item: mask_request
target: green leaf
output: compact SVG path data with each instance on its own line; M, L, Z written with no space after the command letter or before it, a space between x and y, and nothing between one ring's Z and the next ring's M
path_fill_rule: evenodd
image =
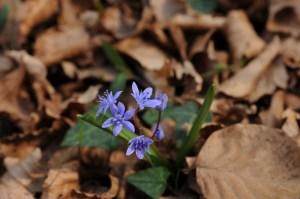
M96 117L96 114L97 106L95 106L83 115L81 117L87 119L91 121L95 124L97 124L98 125L94 125L85 121L81 119L78 120L76 125L68 131L63 141L62 145L65 146L76 146L76 145L92 147L98 147L103 148L108 150L112 150L118 147L119 143L120 143L118 139L111 134L107 132L107 129L103 129L98 127L102 125L100 125L104 119L103 117Z
M119 72L121 72L127 75L127 76L131 74L131 72L128 68L125 62L118 52L114 49L112 45L106 42L105 41L102 45L102 48L106 56L109 60Z
M196 117L199 109L197 104L193 101L189 101L184 104L179 106L171 105L173 104L168 104L168 106L162 114L162 118L169 118L174 120L176 124L175 128L177 145L181 145L187 134L185 129L184 128L184 124L192 124ZM143 115L143 119L148 125L152 125L155 124L158 116L158 112L152 109L151 110L147 110ZM206 119L206 123L207 122L211 121L211 117Z
M94 147L98 147L109 150L113 150L119 146L119 142L117 138L112 135L105 132L101 129L98 128L83 121L79 121L75 126L68 131L63 141L62 145L65 146L81 146Z
M125 86L126 86L127 78L125 74L123 73L119 73L116 77L114 81L110 84L110 89L113 91L124 90Z
M153 167L155 168L150 168L136 173L132 175L127 178L128 182L151 197L155 199L160 197L166 189L168 177L170 176L170 172L164 167Z
M205 13L209 14L213 12L216 8L217 6L218 0L188 0L191 7L195 10L201 13Z
M208 90L206 94L204 102L202 106L198 112L197 116L194 121L191 129L189 134L188 135L185 139L178 154L177 161L177 166L181 166L185 157L190 151L200 135L200 133L199 133L203 123L206 121L209 115L209 110L215 95L215 87L212 85Z
M6 5L3 5L0 9L0 33L4 28L8 17L9 11L10 10L8 5L4 4Z

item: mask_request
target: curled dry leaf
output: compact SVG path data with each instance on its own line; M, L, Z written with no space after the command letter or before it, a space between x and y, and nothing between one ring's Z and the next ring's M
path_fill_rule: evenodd
M297 119L300 119L300 114L297 113L291 109L288 109L284 111L282 116L285 118L286 118L286 120L282 127L282 129L287 135L291 137L295 137L299 136L300 131L299 128L298 124Z
M166 63L169 59L165 53L161 50L152 44L142 40L138 38L128 38L116 44L116 48L123 53L126 54L134 59L140 63L142 67L143 67L148 70L153 71L162 69Z
M173 39L176 45L182 59L183 60L187 60L187 43L185 39L184 34L182 29L176 25L172 23L169 25L169 29Z
M8 171L1 177L0 188L1 198L10 199L20 198L29 199L34 199L33 195L27 190L30 189L34 190L34 187L31 186L36 176L32 173L36 170L39 162L42 156L40 149L35 149L30 155L23 160L21 160L14 158L6 158L4 161Z
M22 107L19 100L19 96L21 89L22 84L25 76L25 68L22 66L9 73L4 77L0 79L0 102L1 100L0 107L0 112L6 112L10 114L14 119L22 119L26 120L27 116Z
M215 31L216 30L212 29L210 30L206 33L203 35L198 36L193 43L191 49L189 53L189 58L191 58L196 54L202 52L204 52L211 38L211 37Z
M74 26L81 25L80 21L77 16L79 15L79 8L71 1L73 0L64 0L62 1L61 2L61 10L60 15L58 21L59 25L62 26Z
M276 37L264 50L264 51L253 60L249 64L239 71L231 78L224 82L220 87L220 91L226 94L234 97L241 98L245 97L253 92L257 84L259 79L268 68L273 60L279 52L280 48L280 40Z
M20 31L21 35L25 38L30 32L34 26L40 23L45 21L55 14L57 12L58 8L58 0L33 0L29 1L25 1L23 4L22 2L19 12L19 16L18 17L20 21Z
M81 198L90 199L112 199L116 197L119 191L119 182L118 178L115 177L111 175L109 175L111 187L110 188L108 191L100 194L96 194L92 193L83 192L76 190L73 193L72 191L72 196L79 199Z
M45 64L48 65L60 62L61 60L89 52L91 48L90 43L90 37L88 33L81 27L76 26L72 27L62 27L60 30L50 29L38 36L34 45L35 55L38 58Z
M219 29L223 28L226 22L226 18L217 16L206 15L202 15L195 13L191 13L188 15L178 14L172 18L172 22L173 24L185 29L193 29L197 30L206 29Z
M269 3L270 7L269 9L270 11L269 17L267 23L267 28L269 31L287 33L294 35L300 35L300 5L298 0L288 0L284 1L280 0L273 0Z
M198 155L196 165L197 163L197 181L200 186L205 197L211 199L251 199L255 198L264 199L272 199L276 198L293 199L300 197L300 149L294 141L288 137L280 130L275 129L259 125L246 125L238 124L218 131L211 135L203 147Z
M201 91L202 87L203 79L200 74L196 71L193 65L190 61L184 61L183 65L179 64L178 62L174 61L173 66L175 74L175 77L180 80L181 79L183 78L183 75L190 75L194 80L196 84L195 90L197 91Z
M281 53L282 53L283 60L289 67L296 68L300 68L300 56L299 58L300 50L300 40L299 40L291 37L283 41Z
M287 88L288 78L288 74L284 65L284 64L277 60L268 67L268 68L260 77L252 92L247 96L246 97L247 100L251 102L255 102L263 96L267 94L271 94L275 91L276 87L279 87L285 89Z
M256 55L264 48L265 44L265 42L258 36L250 22L245 12L240 10L232 10L228 15L226 26L226 31L230 46L233 52L234 58L237 60L241 59L244 56L248 58L254 57Z
M63 199L67 199L72 198L71 195L72 191L75 190L79 189L80 185L79 184L79 175L77 171L78 164L74 164L65 168L57 169L51 169L48 174L48 176L44 183L43 188L42 199L54 199L58 198Z
M176 14L182 14L186 12L186 6L184 1L180 0L159 0L161 1L154 0L150 0L150 2L149 2L152 9L157 20L162 27L166 26L170 21Z

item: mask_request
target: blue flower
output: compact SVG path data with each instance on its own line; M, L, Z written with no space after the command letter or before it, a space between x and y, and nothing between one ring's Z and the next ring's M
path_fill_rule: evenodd
M156 108L154 107L159 106L161 102L159 100L155 99L150 99L151 95L152 95L153 89L150 87L147 88L143 91L139 91L139 90L135 82L133 82L132 87L132 95L136 101L141 111L142 110L146 107L152 108Z
M160 105L156 106L156 109L159 109L157 110L162 111L167 107L168 97L165 93L159 93L157 97L155 98L160 101Z
M158 140L162 140L165 136L164 132L161 126L159 124L158 127L156 127L154 131L154 135Z
M118 99L122 92L123 91L117 91L114 95L111 90L110 92L106 91L104 94L104 96L99 97L99 105L96 114L96 116L100 116L98 115L106 113L107 109L111 106L117 103L117 99Z
M133 116L135 112L135 110L134 109L130 109L126 111L125 110L125 106L123 103L119 102L116 106L114 103L111 107L110 105L110 109L112 113L112 117L103 122L102 127L103 128L107 128L113 126L113 134L114 136L118 136L120 133L123 127L124 127L130 131L133 132L135 132L135 128L133 124L129 121Z
M138 159L143 159L144 157L145 152L149 149L149 147L153 142L153 140L149 138L144 136L145 135L141 135L139 136L134 138L129 141L129 146L126 152L127 157L135 152Z

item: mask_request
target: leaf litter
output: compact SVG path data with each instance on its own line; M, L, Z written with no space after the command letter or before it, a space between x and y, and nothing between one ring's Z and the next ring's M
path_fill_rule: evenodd
M300 51L299 33L300 21L300 6L297 0L282 1L278 0L258 1L212 0L210 5L203 1L161 0L133 1L30 0L24 1L4 1L0 3L0 45L0 174L0 198L47 198L51 199L62 198L205 198L209 199L228 198L279 198L292 199L300 197L299 177L300 117L300 61L298 56ZM191 129L198 109L202 106L205 92L211 83L219 89L210 109L210 116L201 129L202 133L185 162L176 179L163 168L149 168L147 161L138 161L133 157L126 157L124 153L125 145L89 123L76 118L79 113L86 118L93 118L96 96L109 88L128 90L132 81L137 81L142 87L153 86L158 90L167 93L170 103L161 118L166 138L157 146L172 162L176 162L176 150L187 136L187 132ZM135 125L150 135L157 114L146 110L134 118ZM132 99L124 94L121 99L131 106ZM162 179L151 177L159 174Z

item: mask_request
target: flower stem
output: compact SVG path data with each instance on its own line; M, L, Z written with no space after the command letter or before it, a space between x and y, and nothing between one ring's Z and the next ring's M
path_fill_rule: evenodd
M215 95L215 88L212 84L208 90L206 94L204 102L198 113L196 118L193 123L193 125L188 135L181 146L176 161L178 169L182 166L185 156L189 153L200 135L200 130L207 117L209 113L209 110Z

